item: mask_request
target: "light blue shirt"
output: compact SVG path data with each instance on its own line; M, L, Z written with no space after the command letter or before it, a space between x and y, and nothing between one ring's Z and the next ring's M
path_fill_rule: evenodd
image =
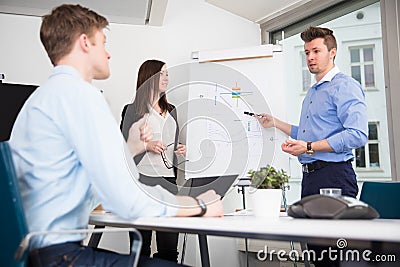
M308 91L303 101L299 126L292 125L291 132L291 137L298 140L309 141L313 142L326 139L335 152L324 152L316 151L312 156L305 153L298 156L299 161L303 164L319 160L334 162L342 162L355 158L351 150L364 146L368 139L368 127L367 108L365 102L365 95L363 90L359 83L354 79L340 72L338 68L334 67L317 83L312 86Z
M93 86L84 80L74 68L67 66L57 66L47 81L31 95L20 112L14 125L10 141L19 181L29 231L40 231L76 229L86 229L90 213L100 202L105 209L125 218L134 218L144 216L172 216L176 214L176 197L160 187L149 187L141 184L136 180L139 176L120 130L102 94ZM31 248L36 248L64 242L82 240L86 236L78 235L48 235L34 238Z

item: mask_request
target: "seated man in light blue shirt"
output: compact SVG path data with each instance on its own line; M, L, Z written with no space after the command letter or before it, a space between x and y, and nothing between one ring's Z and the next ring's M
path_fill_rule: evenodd
M105 79L109 77L109 54L105 49L105 36L102 30L109 24L105 18L90 10L77 5L63 5L54 9L50 14L43 17L40 33L41 40L52 63L55 67L48 80L31 95L18 115L11 135L10 142L16 167L29 230L37 232L87 228L90 212L100 203L108 210L124 218L136 218L142 216L222 216L223 212L220 196L211 190L196 198L175 196L158 186L150 187L140 184L137 180L139 176L131 156L144 151L144 143L152 138L143 119L131 127L127 145L111 112L101 92L90 84L93 79ZM86 237L78 234L69 235L47 235L33 238L30 254L30 260L33 266L126 266L129 261L128 256L104 252L81 246L80 242ZM140 258L139 265L148 263L148 259ZM156 265L168 266L169 262L155 262Z
M302 197L319 193L319 188L341 188L343 195L356 197L358 192L356 176L350 162L355 158L351 150L364 146L368 139L368 122L364 91L357 81L341 72L334 64L334 59L336 55L337 43L332 31L326 28L310 27L301 34L302 39L305 43L304 48L309 71L315 75L316 82L308 91L303 101L299 126L291 125L267 114L261 114L257 118L264 127L275 127L294 138L282 144L282 150L292 155L297 156L303 167Z

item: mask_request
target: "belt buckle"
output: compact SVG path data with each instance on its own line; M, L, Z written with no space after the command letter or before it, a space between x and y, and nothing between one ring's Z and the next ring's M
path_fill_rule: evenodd
M305 163L302 167L303 172L308 173L308 165L306 164Z
M302 167L303 172L308 173L310 173L314 172L314 168L309 168L309 164L304 164Z

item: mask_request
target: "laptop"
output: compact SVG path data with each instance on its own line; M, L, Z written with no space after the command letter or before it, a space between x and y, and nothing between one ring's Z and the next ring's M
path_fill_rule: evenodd
M191 178L187 180L182 187L178 191L177 195L186 196L196 197L201 194L211 189L215 190L217 194L219 194L222 198L230 188L237 178L239 176L237 175L227 175L208 177Z

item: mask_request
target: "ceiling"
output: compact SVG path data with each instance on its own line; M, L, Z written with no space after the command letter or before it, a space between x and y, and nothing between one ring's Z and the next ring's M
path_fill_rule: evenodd
M268 18L272 18L287 11L291 10L304 4L312 0L249 0L243 1L221 0L204 0L211 4L226 10L237 15L245 18L249 20L260 24Z
M157 26L162 25L168 0L76 0L74 1L66 0L0 0L0 13L17 14L21 15L40 16L48 13L52 8L62 4L74 4L78 3L83 6L90 8L101 14L105 15L110 22L117 23L139 25L145 25L147 24Z
M64 3L77 3L97 11L107 17L110 22L137 25L148 25L159 26L163 25L168 0L74 0L76 1L64 0L0 0L0 13L17 14L36 16L41 16L48 13L54 7ZM311 7L321 0L219 0L202 0L208 3L259 24L278 17L278 16L302 6ZM339 2L344 0L325 0L322 2Z

